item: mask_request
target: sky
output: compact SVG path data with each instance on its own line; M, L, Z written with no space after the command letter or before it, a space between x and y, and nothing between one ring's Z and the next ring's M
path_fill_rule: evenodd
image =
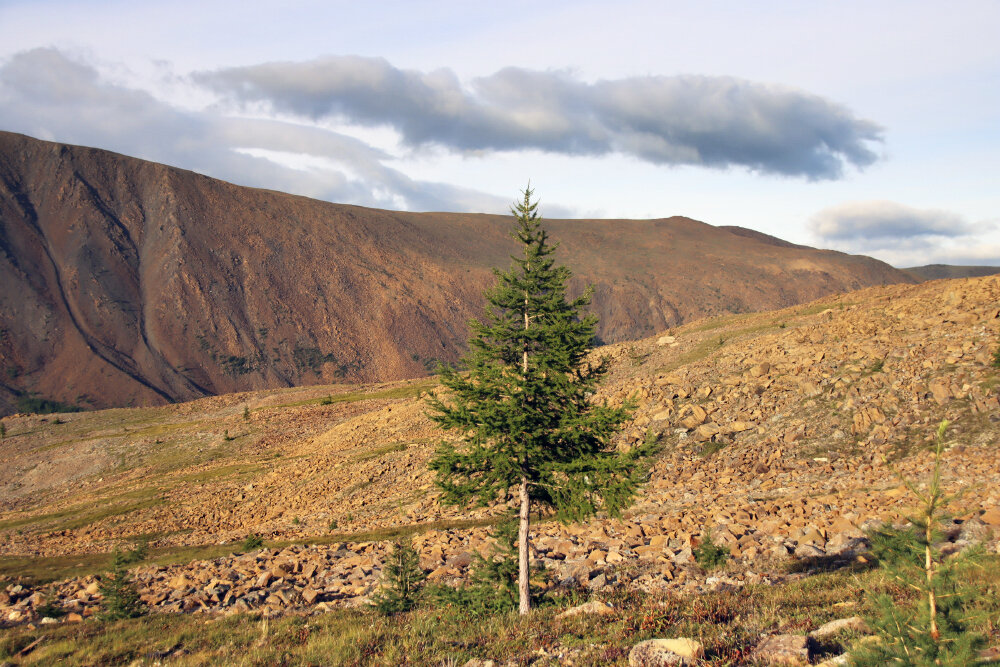
M269 188L338 202L392 209L504 213L530 179L547 218L661 218L680 214L712 224L745 226L797 243L870 255L900 267L935 263L1000 265L1000 7L995 0L840 2L509 2L287 0L283 2L199 0L0 0L0 129L55 141L93 146L193 170L242 185Z

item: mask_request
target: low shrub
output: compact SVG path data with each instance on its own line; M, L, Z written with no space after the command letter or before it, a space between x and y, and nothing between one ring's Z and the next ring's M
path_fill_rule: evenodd
M728 547L716 544L710 531L706 531L703 541L693 550L693 554L697 563L706 570L712 570L723 566L731 555L731 551Z

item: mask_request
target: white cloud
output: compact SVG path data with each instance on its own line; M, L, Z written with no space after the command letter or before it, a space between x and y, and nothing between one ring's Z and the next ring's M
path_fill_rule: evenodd
M873 255L899 266L911 266L931 263L1000 264L1000 245L983 242L997 226L992 220L971 223L955 213L938 209L920 209L889 201L862 201L844 203L818 212L810 222L810 228L818 243L849 252Z

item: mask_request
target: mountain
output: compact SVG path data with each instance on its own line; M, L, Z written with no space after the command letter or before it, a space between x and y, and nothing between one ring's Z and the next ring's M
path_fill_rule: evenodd
M1000 266L965 266L934 264L900 269L915 278L919 282L931 280L948 279L986 276L1000 273Z
M482 292L494 279L490 267L509 265L511 218L479 214L397 212L329 203L277 192L237 186L187 171L95 149L45 142L9 132L0 135L0 415L52 401L89 408L158 404L229 392L347 380L373 382L425 375L439 360L456 361L468 336L466 321L481 312ZM593 306L600 317L599 337L607 342L635 339L704 316L776 308L871 285L913 282L912 276L870 258L795 246L749 230L725 229L682 217L651 220L548 220L547 229L562 244L557 258L576 273L570 288L595 287Z

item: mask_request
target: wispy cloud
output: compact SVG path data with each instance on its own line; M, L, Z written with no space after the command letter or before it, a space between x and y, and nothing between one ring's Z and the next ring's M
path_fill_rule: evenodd
M95 146L197 171L244 185L263 187L334 201L380 207L426 210L469 210L504 211L507 199L446 184L415 180L385 164L392 156L350 136L316 126L278 120L236 117L213 110L192 111L176 107L142 90L108 82L94 66L51 48L41 48L16 54L0 65L0 128L52 140ZM324 158L317 167L315 163L296 167L265 157L270 153Z
M855 253L875 255L897 266L910 266L929 263L987 264L1000 264L1000 245L981 242L997 226L994 221L970 222L952 212L936 209L920 209L889 201L862 201L844 203L824 210L815 215L810 222L811 231L820 244Z
M364 125L387 125L398 131L404 143L413 147L433 145L456 151L496 151L533 149L571 155L625 154L659 165L695 165L714 168L743 167L754 171L818 180L839 178L847 165L862 169L877 160L875 149L882 140L882 129L872 121L860 119L843 106L800 90L727 77L683 76L636 77L587 83L564 71L535 71L510 67L465 84L448 68L427 72L400 69L381 58L338 56L303 62L277 62L196 73L194 79L232 100L244 104L269 104L274 110L315 120L336 119Z

